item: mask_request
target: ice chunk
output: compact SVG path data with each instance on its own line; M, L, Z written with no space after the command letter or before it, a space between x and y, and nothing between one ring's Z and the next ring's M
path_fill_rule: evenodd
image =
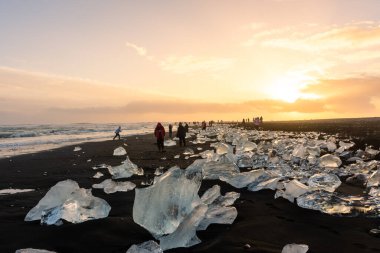
M159 244L152 240L149 241L145 242L144 242L140 244L136 245L135 244L130 247L127 251L126 253L163 253L163 250L161 249Z
M368 180L367 185L367 187L379 186L380 184L380 169L372 173Z
M155 179L155 183L151 186L134 190L136 191L133 209L133 220L138 224L145 228L154 235L158 236L171 233L175 231L183 219L190 213L193 208L192 203L195 201L199 201L199 197L197 193L201 184L202 176L200 170L182 170L177 166L170 169L165 173Z
M372 187L369 192L368 194L371 196L376 197L380 197L380 188L376 187Z
M104 174L100 172L97 172L93 177L93 178L97 178L97 179L104 176Z
M134 174L141 175L145 174L144 173L143 169L139 168L138 167L138 166L130 161L128 156L127 156L125 161L121 165L113 167L108 167L109 173L111 174L113 179L125 178L129 178L130 177Z
M61 181L52 187L50 189L46 194L39 202L38 204L29 211L25 218L25 221L31 221L40 219L43 211L49 209L53 208L57 206L61 206L72 194L80 189L78 184L72 180L64 180L66 181Z
M99 164L101 165L97 165L91 168L94 170L103 169L108 169L112 166L104 164Z
M372 157L374 157L380 153L380 151L378 150L373 149L370 147L366 147L365 152L367 153Z
M76 152L80 151L81 149L82 151L82 148L78 146L76 147L75 147L73 151Z
M220 180L224 181L237 188L241 188L245 187L253 182L257 180L265 174L266 176L265 170L263 169L259 169L257 170L253 170L248 172L244 172L236 174L231 177L219 176Z
M124 182L116 182L111 179L107 179L102 182L98 184L93 184L92 187L98 189L103 189L105 193L109 194L112 193L120 191L125 192L132 190L137 186L133 183L128 181Z
M180 158L180 155L176 155L175 154L174 159L176 159Z
M185 155L193 155L194 153L194 151L190 148L186 148L183 153Z
M25 249L20 249L15 251L15 253L55 253L57 252L51 251L40 249L27 248Z
M274 190L277 188L279 181L282 178L278 177L274 177L276 178L268 178L270 179L265 178L265 180L263 177L263 181L258 181L249 185L248 186L248 190L253 191L258 191L264 189L269 189Z
M174 146L176 145L176 141L174 140L166 140L165 142L164 140L164 145L165 147Z
M220 177L229 178L230 178L239 173L240 171L236 164L232 162L215 161L211 161L206 163L205 163L202 169L204 179L219 179Z
M225 143L219 143L217 147L216 148L216 153L219 155L228 154L226 153L231 152L231 149L229 145Z
M160 237L160 243L161 247L164 251L170 249L180 247L190 247L197 244L201 242L199 238L196 235L196 229L197 227L204 217L208 208L205 204L201 204L194 208L192 212L185 217L181 223L174 232L166 236Z
M238 159L237 164L237 166L240 168L246 168L253 167L253 161L251 157L247 156L242 156Z
M332 152L336 150L337 148L336 144L333 142L329 141L328 143L327 141L327 148L329 152Z
M320 156L320 161L319 165L322 167L337 168L342 164L342 162L340 158L334 155L328 154L326 154L321 157Z
M219 196L221 196L220 190L220 186L218 185L214 185L213 187L209 189L202 195L201 200L203 203L208 205L215 201Z
M159 167L157 168L156 169L154 175L158 176L163 174L164 172L164 167Z
M309 154L313 156L318 156L319 158L320 154L320 148L317 146L308 146L306 149Z
M0 195L4 195L13 194L27 192L34 191L34 189L2 189L4 190L0 190Z
M126 150L122 147L121 146L117 148L116 148L113 153L113 156L123 156L127 154Z
M338 196L334 193L323 191L315 191L313 192L308 192L302 195L297 198L297 205L303 208L315 210L330 214L346 214L350 213L352 208L347 201Z
M339 146L343 148L345 150L350 148L354 146L355 144L351 142L348 143L341 141L339 142Z
M203 149L201 147L197 147L197 150L200 151Z
M62 218L73 223L79 223L87 220L107 217L111 208L105 200L96 197L92 197L91 190L80 188L76 182L71 180L65 180L58 183L50 189L34 208L29 211L25 218L25 221L29 221L41 219L41 223L45 223L49 225L59 223Z
M294 157L303 158L306 156L306 147L305 147L301 144L297 146L296 146L293 151L292 154Z
M297 198L301 195L309 191L309 189L308 187L297 180L294 179L288 183L284 183L285 189L285 191L281 190L278 190L275 195L275 198L282 197L287 199L291 202L293 203L295 198Z
M236 146L236 150L239 152L247 152L252 151L257 149L257 145L254 143L249 141L245 141L240 144L241 145Z
M308 245L300 244L288 244L284 246L281 253L306 253L309 249Z
M329 192L334 192L336 188L338 188L341 184L339 177L334 174L321 173L317 174L316 174L309 178L308 183L309 186L315 189L324 190L328 191Z

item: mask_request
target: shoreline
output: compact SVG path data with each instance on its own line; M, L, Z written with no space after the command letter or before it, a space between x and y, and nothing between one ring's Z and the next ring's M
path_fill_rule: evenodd
M23 220L26 214L45 194L50 188L59 181L70 179L77 181L82 188L91 188L92 184L102 182L107 176L97 179L91 177L98 171L108 175L107 171L103 169L94 171L92 167L99 164L119 165L126 158L111 155L117 146L123 146L132 162L145 170L144 176L133 176L127 180L135 183L139 189L142 183L152 178L156 168L162 166L165 170L176 165L183 169L199 157L185 159L182 154L179 160L173 157L182 153L184 149L177 146L167 147L164 153L158 152L153 134L126 137L122 140L82 143L80 152L73 152L74 145L59 148L49 151L17 156L10 159L0 159L0 189L11 187L22 189L34 189L36 191L0 196L0 234L0 252L13 252L18 249L31 247L55 251L59 253L82 252L126 252L131 245L154 239L148 232L133 222L132 213L134 191L105 194L101 189L92 189L93 195L104 199L113 207L107 218L75 224L65 222L60 226L42 226L37 222L27 222ZM350 252L380 252L379 239L370 235L369 230L380 226L380 219L360 217L337 217L301 208L285 199L274 199L274 191L266 190L251 192L245 189L238 189L218 180L203 180L199 193L200 195L215 184L220 184L223 193L233 190L242 194L235 204L238 212L237 220L231 225L222 225L212 224L207 230L196 233L203 242L191 248L177 248L166 252L281 252L282 247L289 243L309 244L309 253ZM337 191L359 193L363 189L343 184ZM196 148L210 149L210 141L205 144L188 144L197 154ZM244 244L251 244L251 249L245 249Z

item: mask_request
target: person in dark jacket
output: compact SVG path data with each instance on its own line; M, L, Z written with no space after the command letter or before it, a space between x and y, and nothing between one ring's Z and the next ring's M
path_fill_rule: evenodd
M157 140L157 144L159 151L164 151L164 144L165 130L161 123L157 123L157 125L155 129L154 134Z
M172 128L173 128L172 124L169 124L169 137L172 138Z
M184 128L185 128L185 132L188 133L189 131L189 126L186 122Z
M176 135L179 139L179 143L182 148L182 143L185 147L186 145L185 139L186 135L186 130L184 126L183 126L181 122L180 121L177 131L177 135Z

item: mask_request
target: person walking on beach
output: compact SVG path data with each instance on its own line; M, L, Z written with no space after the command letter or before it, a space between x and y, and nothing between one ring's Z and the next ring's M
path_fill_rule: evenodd
M158 150L162 152L164 152L164 142L165 130L161 123L157 123L154 133L155 137L156 137L157 141Z
M121 131L121 126L119 126L115 131L115 135L113 139L114 141L117 136L120 141L120 133L122 130Z
M172 124L169 124L169 137L172 138L172 128L173 128Z
M186 146L185 138L186 136L186 130L184 126L183 126L181 122L180 121L177 131L177 135L176 135L179 139L179 143L181 148L183 143L184 146Z
M185 132L188 133L189 131L189 126L186 122L184 128L185 128Z

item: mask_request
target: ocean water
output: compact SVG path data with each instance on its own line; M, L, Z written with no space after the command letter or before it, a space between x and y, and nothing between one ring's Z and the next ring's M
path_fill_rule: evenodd
M113 138L115 129L120 125L122 128L121 136L127 136L150 133L153 133L156 123L150 122L145 123L108 124L93 124L87 123L55 125L6 125L0 126L0 158L4 158L22 154L33 153L40 151L53 149L54 148L86 142L108 140Z

